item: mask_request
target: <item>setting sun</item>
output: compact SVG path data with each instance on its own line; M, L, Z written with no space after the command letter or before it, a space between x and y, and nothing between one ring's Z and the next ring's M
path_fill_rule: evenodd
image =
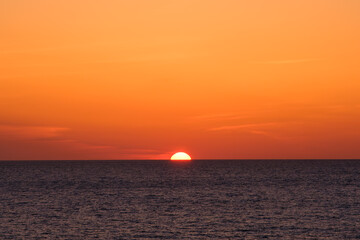
M191 160L191 157L186 153L182 152L178 152L174 154L173 154L171 158L171 160Z

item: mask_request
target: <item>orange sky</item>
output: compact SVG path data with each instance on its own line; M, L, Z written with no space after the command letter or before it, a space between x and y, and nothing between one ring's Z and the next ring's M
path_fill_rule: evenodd
M0 0L0 159L167 159L176 151L187 151L194 159L225 158L360 158L360 0L303 0L299 1L279 0L270 1L266 0L159 0L103 1L91 0L59 1L37 0Z

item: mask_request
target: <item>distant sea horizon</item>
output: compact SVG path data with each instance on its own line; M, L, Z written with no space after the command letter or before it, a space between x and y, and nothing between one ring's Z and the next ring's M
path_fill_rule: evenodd
M360 158L275 158L267 159L265 158L261 159L261 158L257 159L227 158L222 158L224 159L219 158L207 159L202 159L182 160L172 161L175 162L181 162L202 161L309 161L328 161L337 160L335 161L342 160L348 161L355 160L360 160ZM167 159L0 159L0 162L15 161L171 161L173 160Z

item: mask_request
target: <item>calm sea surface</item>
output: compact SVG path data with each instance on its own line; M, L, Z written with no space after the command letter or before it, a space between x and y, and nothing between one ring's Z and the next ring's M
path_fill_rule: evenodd
M360 238L360 161L268 161L203 160L188 162L152 161L70 161L0 162L0 239L92 239L96 238L103 239L165 238L170 239L353 239Z

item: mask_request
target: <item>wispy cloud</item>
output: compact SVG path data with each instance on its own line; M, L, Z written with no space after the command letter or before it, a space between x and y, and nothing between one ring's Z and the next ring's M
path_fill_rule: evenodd
M48 139L48 140L52 139L56 139L63 135L65 132L69 131L69 128L59 127L36 126L20 126L4 125L0 125L0 132L3 136L24 139L29 139L33 140Z
M49 147L49 143L50 145L69 150L69 149L73 149L73 151L88 151L103 152L109 151L114 149L114 147L109 145L92 144L78 139L74 139L71 135L71 129L65 127L43 126L32 126L4 125L0 125L0 141L14 141L19 144L30 143L34 143Z
M229 125L225 126L215 127L208 129L208 131L229 131L243 129L250 129L267 126L273 126L279 124L278 122L269 122L265 123L261 123L247 124L233 125Z
M231 120L242 119L252 117L249 115L243 115L232 113L219 113L221 114L217 114L199 115L190 117L191 120L205 121L209 121L226 120Z
M133 148L119 148L114 151L112 156L110 157L113 159L168 159L170 155L171 154L167 154L162 151L158 149L153 149Z
M320 61L323 59L319 58L306 58L302 59L287 59L279 60L261 61L252 61L249 63L254 64L275 64L273 65L282 64L293 64L300 63L313 62Z
M291 125L296 124L302 124L302 122L294 121L288 121L286 122L269 122L261 123L247 124L231 125L216 127L208 129L208 131L215 132L232 132L236 131L244 133L247 133L255 135L262 136L273 139L274 140L279 140L281 140L279 141L295 139L290 135L283 131L279 130L281 127L284 131L284 127L287 129L291 128Z
M12 125L0 124L0 155L0 159L8 159L12 158L17 159L64 159L62 158L71 159L165 159L169 157L162 154L165 152L157 149L135 148L125 146L119 146L109 145L101 143L91 142L74 137L72 133L72 129L64 127L44 126L34 126ZM50 152L52 153L43 157L44 148L46 152ZM11 147L6 149L5 145L1 143L5 143ZM22 151L16 150L21 145Z

